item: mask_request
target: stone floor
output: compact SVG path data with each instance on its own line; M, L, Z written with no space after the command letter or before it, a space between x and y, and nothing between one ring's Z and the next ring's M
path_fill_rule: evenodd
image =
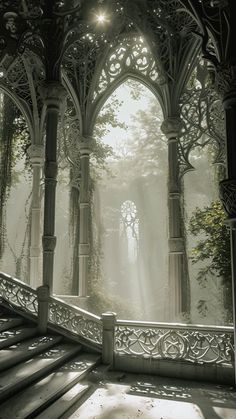
M233 387L218 385L193 382L176 379L163 378L144 375L129 374L116 372L108 372L99 368L90 374L89 381L93 383L92 390L81 405L74 406L68 415L62 417L73 419L77 418L82 419L195 419L236 419L236 391Z

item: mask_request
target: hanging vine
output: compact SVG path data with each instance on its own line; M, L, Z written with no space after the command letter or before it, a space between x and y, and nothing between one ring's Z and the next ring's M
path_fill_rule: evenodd
M0 148L1 154L0 177L0 259L2 256L4 251L5 237L5 207L6 203L9 193L12 181L12 170L14 158L13 147L13 141L15 129L14 121L17 116L17 109L9 97L6 95L1 94L0 99Z

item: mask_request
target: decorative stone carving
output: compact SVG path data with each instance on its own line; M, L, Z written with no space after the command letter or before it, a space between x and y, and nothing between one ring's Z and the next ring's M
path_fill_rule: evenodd
M163 327L156 326L147 328L141 324L131 325L119 324L119 320L115 327L115 352L119 354L133 356L146 356L156 359L173 359L190 362L196 364L221 364L232 365L233 345L233 331L215 330L206 327L201 330L195 326L189 328L185 326L173 328L167 324Z
M48 106L58 109L61 107L63 107L67 96L67 92L65 88L58 82L49 82L47 83L41 84L38 89L41 97L41 100Z
M31 144L27 151L32 165L42 165L44 157L44 148L43 144Z
M15 12L11 11L7 11L9 12L4 13L3 17L5 21L5 27L6 29L9 33L11 38L17 39L19 35L18 36L17 24L17 20L18 16Z
M224 208L228 215L230 219L236 219L236 180L234 179L227 179L220 182L220 198L224 207Z
M97 344L102 344L102 324L99 317L87 313L74 306L70 306L58 300L51 298L49 305L49 319L51 323L58 325L64 329L72 332L77 335L79 335L88 340Z
M79 146L80 153L81 157L84 156L88 156L91 152L92 144L94 140L92 137L88 136L82 136L84 137L80 137Z
M31 288L27 285L13 278L8 275L0 273L0 296L9 304L14 307L19 308L25 312L33 314L37 316L38 308L37 296L36 291Z
M112 84L114 82L128 72L138 74L148 80L150 84L157 85L164 76L161 77L161 73L159 68L152 53L145 40L141 37L135 36L137 37L126 37L121 40L119 40L119 45L111 46L99 78L94 94L94 100L97 100Z
M195 83L189 82L184 90L180 100L180 115L183 122L183 128L179 140L179 154L180 178L189 171L194 170L193 166L190 162L190 154L195 149L201 148L202 150L210 144L214 144L214 147L217 152L214 157L214 163L225 165L226 158L225 137L225 125L223 107L221 98L214 88L215 72L214 68L203 62L199 62L191 74L195 77Z
M163 122L161 126L161 129L168 139L171 139L178 136L180 133L183 126L183 124L180 118L178 117L167 117Z
M229 64L220 66L216 69L215 80L215 84L216 88L220 95L224 97L224 96L233 91L235 92L235 98L236 96L236 65L232 65Z

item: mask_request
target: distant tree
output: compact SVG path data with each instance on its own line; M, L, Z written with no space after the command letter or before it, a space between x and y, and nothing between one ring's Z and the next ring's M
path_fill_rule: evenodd
M206 262L205 266L199 270L197 278L198 282L204 287L210 274L214 275L219 278L222 278L224 289L224 305L226 312L228 321L232 321L231 272L230 245L229 231L224 223L225 218L225 214L220 201L216 200L209 205L201 209L197 207L193 213L189 223L189 232L198 239L196 246L192 249L191 258L193 264L200 262Z
M133 123L131 127L132 131L132 138L128 142L128 149L129 153L132 157L134 166L136 168L136 172L142 177L155 176L167 171L166 157L167 155L167 142L165 137L160 128L163 118L162 112L159 104L154 96L149 99L149 105L147 111L140 110L132 119Z

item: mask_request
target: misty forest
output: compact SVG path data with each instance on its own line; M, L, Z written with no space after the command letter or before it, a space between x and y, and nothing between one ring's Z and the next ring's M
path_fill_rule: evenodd
M161 129L163 118L162 110L157 98L147 87L137 81L129 79L116 89L104 104L97 117L94 131L91 157L89 190L91 207L89 223L91 253L89 261L89 297L87 302L89 310L96 314L111 310L116 312L120 318L154 321L165 321L168 308L168 159L167 140ZM189 166L181 178L182 198L182 217L186 254L186 276L188 307L177 320L188 323L215 324L227 324L231 322L230 267L230 255L229 234L224 222L225 216L219 200L218 183L224 175L224 165L216 161L217 149L204 132L188 155ZM1 238L0 257L0 270L29 282L29 248L32 186L32 171L27 152L30 144L29 132L24 118L8 96L2 93L0 97L1 182L0 219ZM76 172L80 177L80 167L70 163L70 155L73 151L73 142L69 137L69 126L62 115L59 128L58 160L59 164L56 201L56 232L57 240L54 269L54 294L64 297L75 296L77 291L79 232L79 184L74 181ZM43 208L43 179L41 185L41 208ZM68 143L71 147L68 153Z

